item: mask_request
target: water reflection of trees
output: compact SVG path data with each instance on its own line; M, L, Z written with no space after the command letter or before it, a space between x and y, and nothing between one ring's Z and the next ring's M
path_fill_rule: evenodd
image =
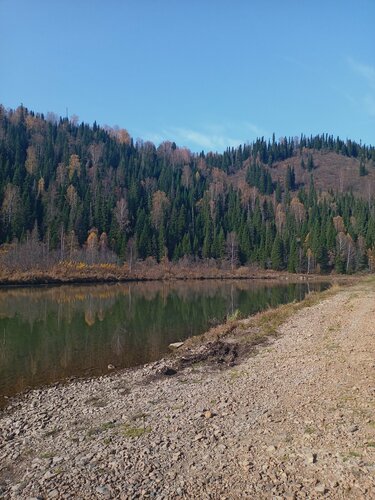
M201 281L168 283L150 282L107 285L24 288L0 290L0 393L22 390L25 386L54 381L72 375L103 373L109 363L119 366L132 366L155 359L161 355L169 343L204 331L213 318L221 320L236 307L245 315L279 303L302 298L306 289L306 284L298 284L277 286L273 283L242 281L211 281Z
M84 286L36 287L9 289L0 289L0 320L17 316L31 324L37 321L45 321L47 315L53 313L58 319L59 324L62 320L71 321L72 315L83 311L87 325L92 326L97 321L103 321L107 312L120 297L128 297L128 311L132 310L131 301L142 299L147 302L157 302L159 306L165 306L168 302L169 297L173 295L183 302L188 302L194 299L197 295L206 299L226 299L230 294L232 306L242 291L255 293L265 294L277 303L280 288L273 283L242 280L232 281L202 280L185 282L147 282L123 284ZM289 284L290 294L295 294L295 290L305 290L307 284ZM280 285L282 290L287 285Z

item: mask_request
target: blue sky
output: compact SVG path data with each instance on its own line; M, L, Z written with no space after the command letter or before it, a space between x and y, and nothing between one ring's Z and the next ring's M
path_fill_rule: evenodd
M195 151L222 150L261 136L270 137L274 131L277 137L326 132L375 145L375 0L327 0L323 1L285 0L242 1L238 0L132 0L65 0L60 2L48 0L0 0L0 102L7 107L16 107L21 103L34 111L76 114L84 122L123 126L135 138L155 141L172 140Z

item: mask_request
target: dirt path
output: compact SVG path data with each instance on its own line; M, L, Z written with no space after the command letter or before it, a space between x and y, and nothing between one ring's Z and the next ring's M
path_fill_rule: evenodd
M375 282L344 289L315 305L301 310L280 328L281 335L233 368L219 370L211 365L197 364L172 376L159 378L149 383L150 373L158 369L159 364L109 377L31 392L0 417L0 495L7 498L192 498L197 499L284 498L375 498ZM237 328L246 330L246 320Z

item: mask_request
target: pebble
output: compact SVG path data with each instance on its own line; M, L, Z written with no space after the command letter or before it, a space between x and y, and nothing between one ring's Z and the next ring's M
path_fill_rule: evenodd
M314 488L317 493L323 493L323 495L326 491L327 490L325 485L323 484L319 484Z
M105 497L106 498L110 498L111 494L111 493L108 487L106 486L97 486L96 488L96 492L100 494L100 495Z
M317 455L314 453L307 453L306 456L306 462L309 464L315 464L317 461Z

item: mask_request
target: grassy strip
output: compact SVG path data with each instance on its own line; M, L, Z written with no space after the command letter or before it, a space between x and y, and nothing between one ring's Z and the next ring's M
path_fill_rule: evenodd
M308 295L300 302L294 302L282 305L274 309L266 310L249 319L251 326L258 328L263 336L277 335L278 329L292 316L299 311L307 307L311 307L326 299L335 295L342 289L340 286L335 284L330 288L322 292L313 292Z
M185 341L184 347L188 349L198 347L203 344L218 340L223 340L231 336L234 340L243 345L254 346L263 342L270 336L276 336L280 327L291 317L296 313L304 308L313 306L324 300L337 294L343 288L335 283L330 289L320 292L312 292L301 301L284 304L272 309L268 309L246 319L228 318L227 322L213 328L201 335L195 336ZM178 355L184 352L179 350Z

